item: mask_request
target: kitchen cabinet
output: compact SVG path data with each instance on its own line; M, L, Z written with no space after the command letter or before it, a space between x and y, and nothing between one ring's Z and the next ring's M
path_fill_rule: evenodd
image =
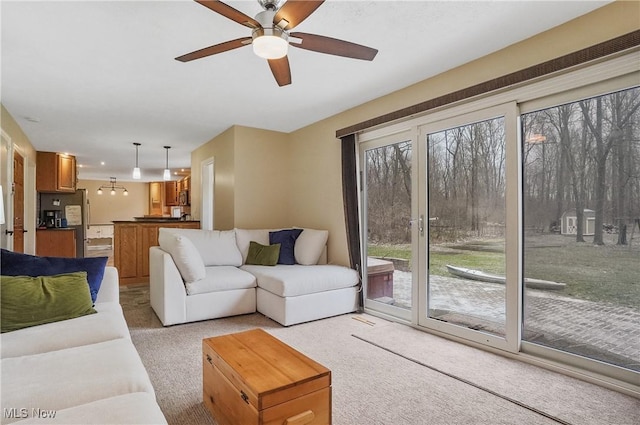
M190 206L190 188L191 186L190 181L191 179L189 175L179 181L178 196L178 205L185 206Z
M75 192L77 183L76 166L76 157L62 153L50 152L37 152L36 163L36 190L39 192Z
M178 181L164 181L165 195L165 206L175 206L179 205L179 196Z
M191 177L189 176L185 176L181 181L181 190L191 191Z
M163 207L164 189L163 182L150 182L149 185L149 215L156 215L161 216L163 213Z
M76 257L76 234L75 229L69 228L64 229L40 229L36 230L36 255L41 256L45 256L66 257L71 258Z
M120 284L144 283L149 281L149 247L158 246L158 238L159 228L164 227L200 229L200 221L178 221L174 220L162 221L148 220L150 221L114 221L114 264L119 272Z

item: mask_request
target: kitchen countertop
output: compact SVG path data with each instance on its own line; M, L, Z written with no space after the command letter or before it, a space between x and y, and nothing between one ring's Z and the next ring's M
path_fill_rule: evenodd
M181 220L180 218L162 217L155 218L143 217L137 217L133 220L123 220L113 221L114 224L119 223L160 223L164 222L181 223L199 223L199 220Z
M77 230L73 227L61 227L57 228L36 228L37 231L60 231Z

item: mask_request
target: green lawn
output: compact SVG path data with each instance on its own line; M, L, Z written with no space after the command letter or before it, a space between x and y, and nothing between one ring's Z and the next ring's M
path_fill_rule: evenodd
M617 246L612 243L602 246L595 246L590 243L576 243L570 238L554 235L544 235L526 239L527 246L524 267L525 277L562 282L567 284L565 290L553 292L575 298L609 303L640 309L640 249L634 246L631 250L624 246ZM430 257L430 273L445 276L451 276L446 269L446 264L475 269L490 273L504 275L504 257L502 244L494 241L472 241L462 244L450 244L433 247ZM411 249L409 245L381 245L369 246L368 256L411 260Z

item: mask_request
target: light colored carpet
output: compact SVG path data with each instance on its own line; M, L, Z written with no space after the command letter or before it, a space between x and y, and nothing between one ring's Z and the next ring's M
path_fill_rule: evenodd
M640 400L573 378L569 377L532 365L460 344L396 323L389 324L358 332L353 335L370 343L375 347L390 350L408 360L412 360L447 375L452 376L522 404L565 422L573 424L640 424Z
M372 326L353 319L354 315L346 315L285 328L258 313L254 314L163 328L148 304L125 302L125 314L131 334L156 391L157 400L170 424L215 424L202 403L202 377L201 342L203 338L260 327L332 370L333 423L337 425L362 424L382 425L451 424L558 424L556 421L372 344L399 351L406 356L451 372L551 414L573 424L640 424L640 402L630 397L512 360L506 359L370 316L363 316L376 323Z

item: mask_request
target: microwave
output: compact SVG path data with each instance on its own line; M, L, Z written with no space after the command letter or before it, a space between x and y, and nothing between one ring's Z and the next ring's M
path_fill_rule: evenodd
M184 206L188 206L189 204L189 195L188 190L183 190L179 192L179 205Z

